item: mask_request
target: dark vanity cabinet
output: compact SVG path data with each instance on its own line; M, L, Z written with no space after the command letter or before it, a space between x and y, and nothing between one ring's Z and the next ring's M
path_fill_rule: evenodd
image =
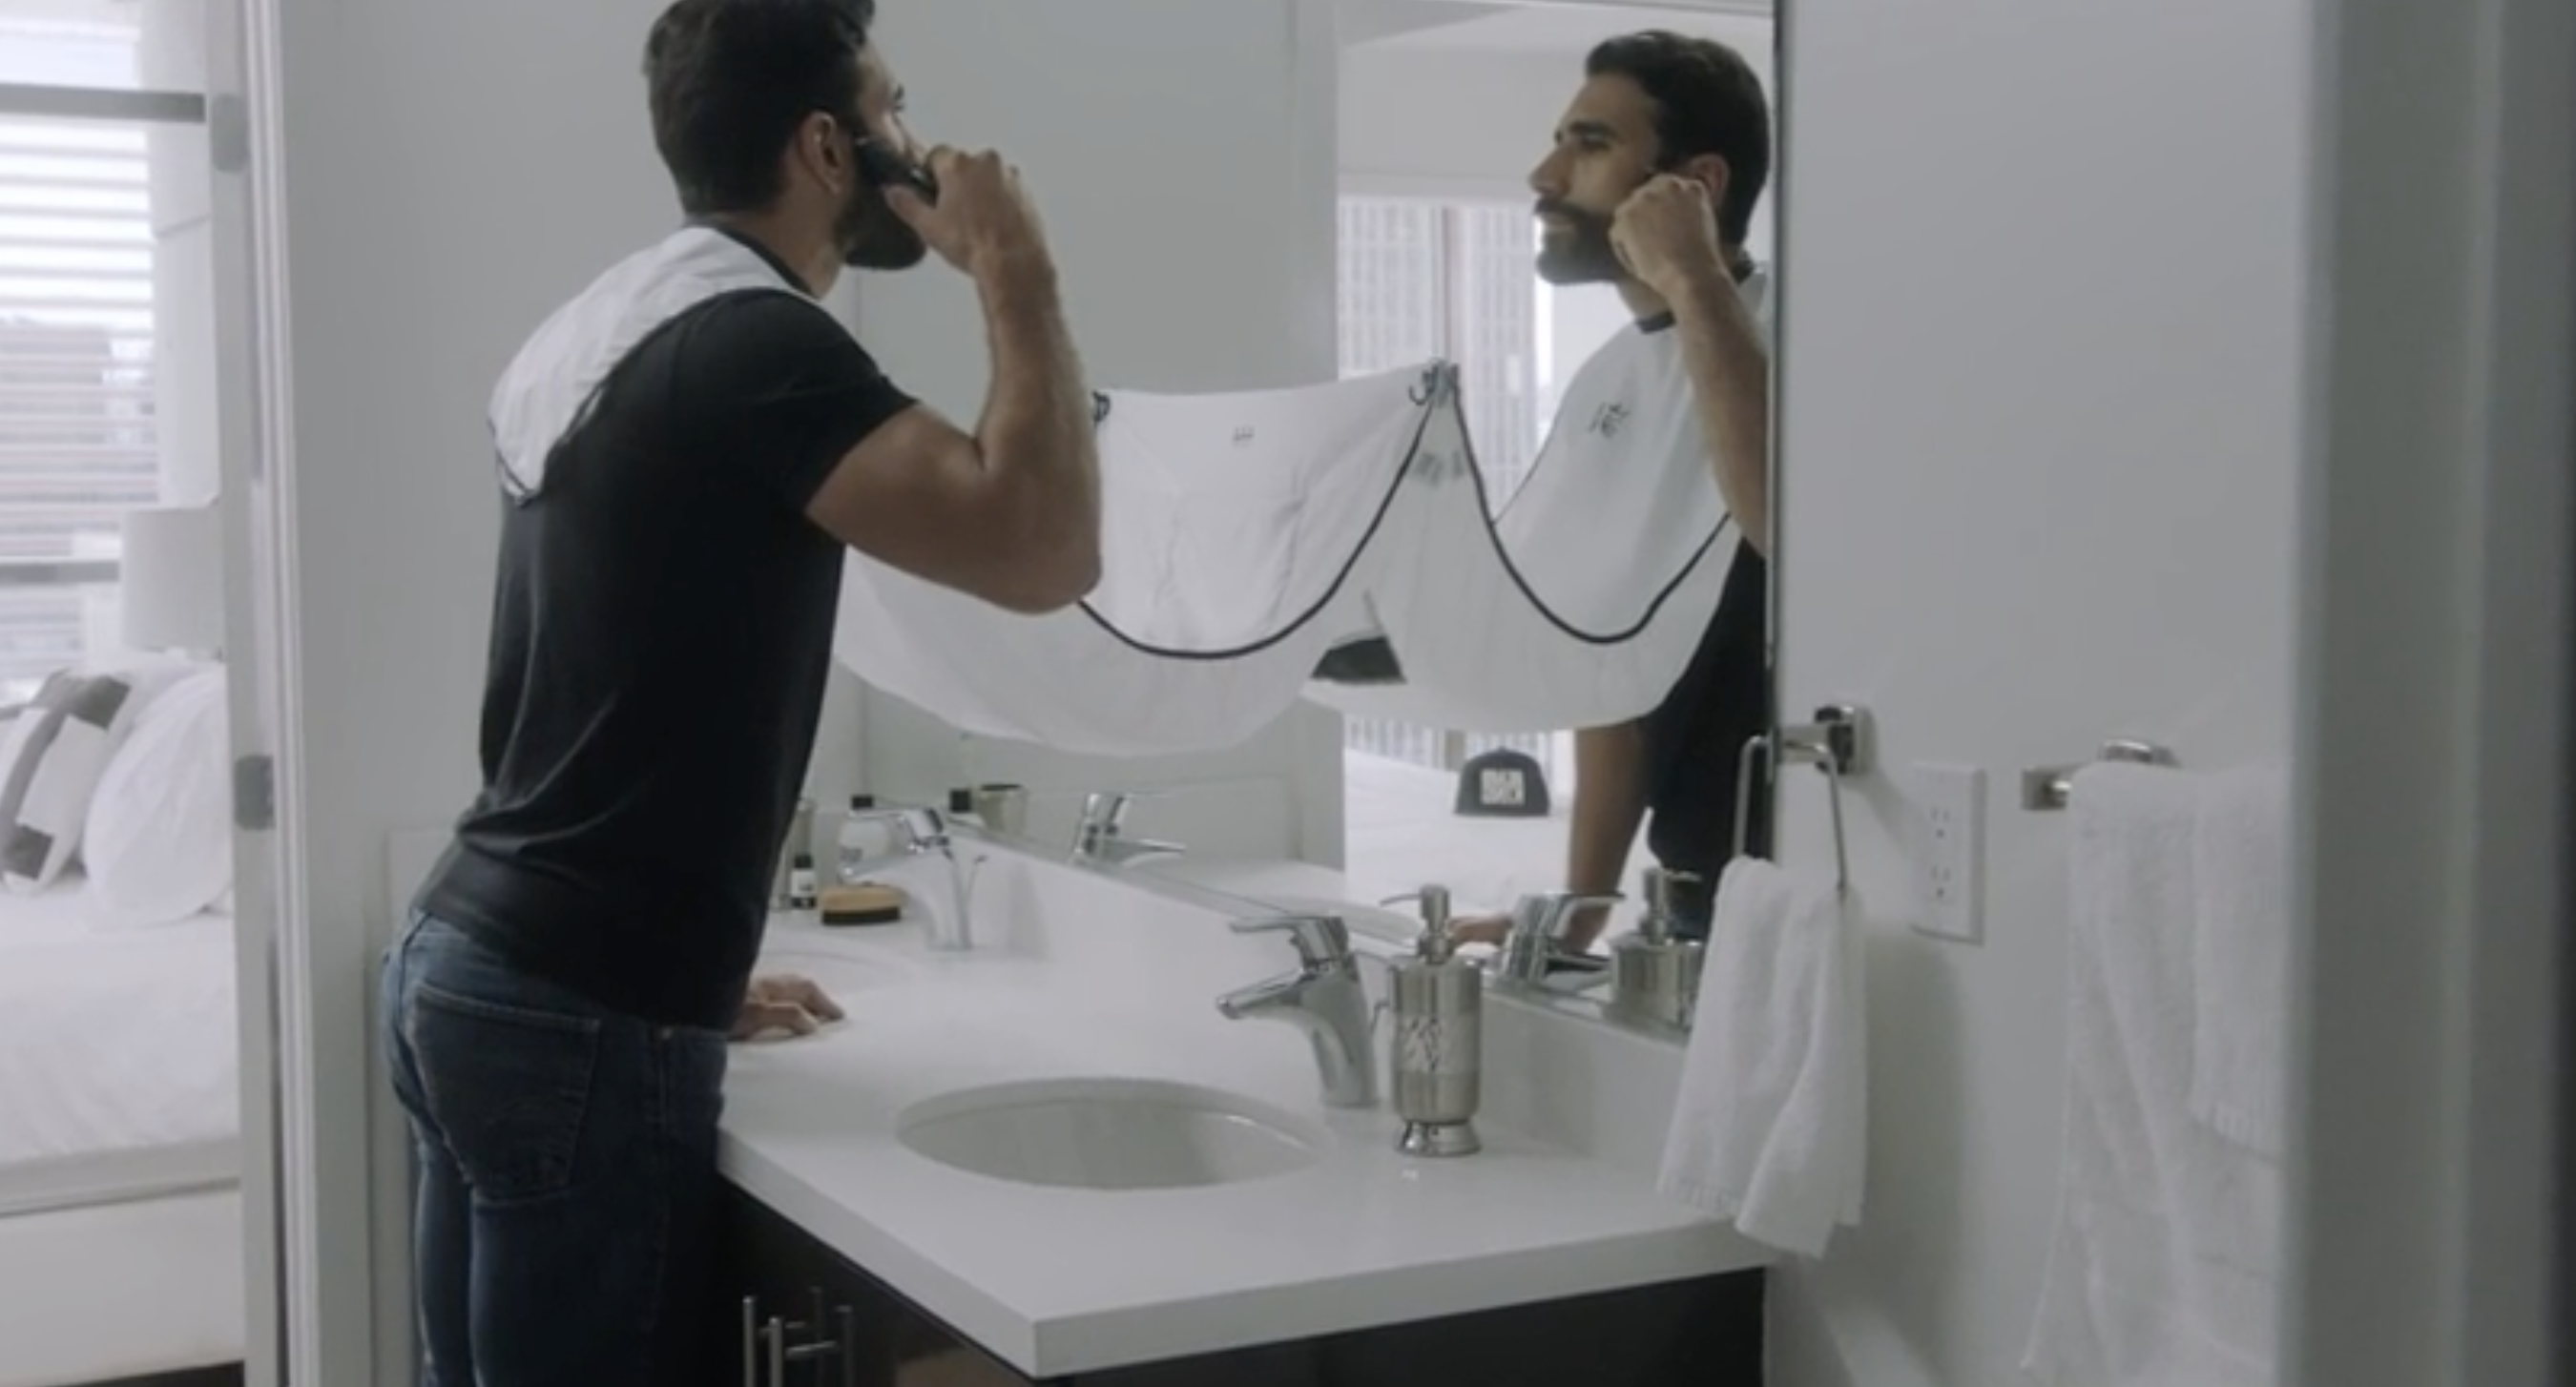
M1574 1387L1759 1387L1762 1361L1763 1277L1757 1270L1046 1379L1043 1387ZM716 1387L1038 1387L1039 1382L1004 1365L762 1204L728 1185L714 1286L718 1355L703 1379Z

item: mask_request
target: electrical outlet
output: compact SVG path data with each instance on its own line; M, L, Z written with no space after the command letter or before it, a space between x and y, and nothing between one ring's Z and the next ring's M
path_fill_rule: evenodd
M1915 846L1917 885L1917 931L1932 937L1972 944L1982 942L1985 774L1981 767L1917 764L1914 777L1919 832Z

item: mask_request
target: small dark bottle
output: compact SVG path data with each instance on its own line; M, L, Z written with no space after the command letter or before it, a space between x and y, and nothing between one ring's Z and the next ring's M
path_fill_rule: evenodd
M813 860L810 854L800 853L795 856L791 870L788 897L790 910L809 911L817 907L817 884Z

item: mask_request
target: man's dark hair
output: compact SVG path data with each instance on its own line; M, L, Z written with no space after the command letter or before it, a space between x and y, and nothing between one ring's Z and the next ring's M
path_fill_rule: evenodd
M1655 105L1659 163L1668 168L1694 157L1713 154L1723 160L1731 173L1717 215L1720 238L1727 244L1740 245L1749 233L1752 215L1767 182L1771 161L1771 124L1767 99L1759 78L1738 52L1723 43L1662 30L1651 30L1612 38L1597 45L1587 57L1586 76L1618 75L1630 79Z
M671 174L684 211L692 215L754 210L768 205L783 191L780 158L800 124L818 110L844 120L856 119L860 93L859 55L875 17L875 0L675 0L656 21L647 40L643 62L656 145Z

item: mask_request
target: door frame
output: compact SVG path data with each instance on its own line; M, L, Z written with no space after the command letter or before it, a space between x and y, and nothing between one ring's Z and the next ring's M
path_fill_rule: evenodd
M2308 445L2304 482L2300 783L2302 880L2293 981L2298 990L2285 1381L2352 1387L2440 1382L2548 1383L2568 1271L2556 1242L2567 1214L2557 1172L2566 1135L2568 910L2570 636L2576 455L2567 383L2576 371L2576 0L2451 0L2421 7L2321 0L2317 17Z
M334 1132L314 1106L315 992L305 894L303 803L282 791L277 767L294 765L303 755L295 709L304 666L295 635L294 452L282 160L278 0L210 0L206 14L216 332L220 343L218 389L230 734L234 761L234 918L239 969L247 1387L320 1382L325 1334L369 1332L367 1323L326 1325L314 1313L325 1203L315 1178L317 1150ZM334 1209L343 1231L352 1212L364 1237L364 1209Z
M207 127L212 167L208 171L220 490L218 505L224 531L225 633L229 734L235 755L255 757L268 745L260 685L267 681L266 631L239 557L249 552L256 474L260 454L257 411L237 407L257 394L249 184L236 135L242 85L234 42L238 33L218 8L208 15L209 59L203 91L0 82L0 114L66 121ZM234 892L243 1277L247 1387L273 1387L284 1337L283 1220L289 1207L278 1182L281 1110L277 1036L278 960L274 947L275 835L245 825L236 793ZM75 562L19 576L52 583L94 565Z

